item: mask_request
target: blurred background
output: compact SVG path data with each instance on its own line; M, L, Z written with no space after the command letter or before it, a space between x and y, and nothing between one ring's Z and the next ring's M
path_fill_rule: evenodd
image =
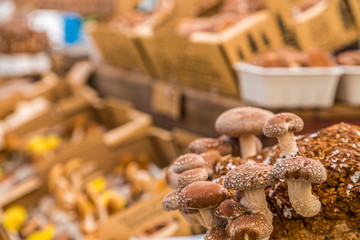
M360 2L356 0L76 0L0 0L0 194L0 206L4 208L2 239L128 239L132 236L139 240L167 227L168 236L197 234L204 231L187 225L177 213L166 213L161 210L161 199L168 191L163 178L164 168L179 155L187 151L187 145L198 136L218 137L214 124L218 115L231 107L254 106L268 109L274 112L292 112L304 119L305 127L300 134L311 133L340 121L360 125ZM259 136L264 146L272 146L276 140ZM152 235L154 240L163 235Z

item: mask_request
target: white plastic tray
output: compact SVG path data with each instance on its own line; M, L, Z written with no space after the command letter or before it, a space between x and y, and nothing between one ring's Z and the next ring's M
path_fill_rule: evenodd
M34 54L0 54L0 76L5 77L19 76L37 74L44 73L49 71L51 67L51 61L49 57L46 53L38 53Z
M243 99L248 102L257 105L268 108L324 108L332 106L334 101L338 82L343 71L342 67L306 67L278 68L265 68L245 63L236 63L235 68L238 75L240 92Z
M360 66L343 66L344 74L341 79L339 85L339 87L337 95L337 99L341 100L351 105L359 106L360 104Z

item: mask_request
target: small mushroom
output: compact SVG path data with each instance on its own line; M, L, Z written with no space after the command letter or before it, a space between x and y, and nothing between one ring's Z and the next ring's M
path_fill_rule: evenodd
M263 109L251 107L238 107L226 111L219 116L216 121L215 126L216 130L220 133L231 137L235 137L239 138L241 149L242 157L245 158L255 155L257 151L255 136L256 135L262 134L263 127L265 122L274 115L272 112Z
M182 207L186 209L197 209L200 213L205 221L206 225L209 229L213 227L218 226L224 223L223 219L217 218L214 214L214 208L220 203L227 198L228 194L227 190L222 186L218 184L212 182L204 181L200 181L191 184L182 189L179 195L179 202Z
M292 157L294 158L281 159L274 165L273 170L273 176L278 179L287 180L289 197L291 203L293 208L295 209L297 213L304 217L312 217L316 215L320 212L321 208L321 203L316 196L312 195L312 190L311 183L319 184L324 182L326 179L326 169L320 161L306 158L302 157Z
M269 186L275 183L272 173L272 166L270 165L250 162L239 166L232 170L227 173L223 183L225 188L239 191L243 191L243 196L240 201L241 204L247 208L250 212L263 215L271 224L273 216L268 206L266 199L265 191L265 187Z
M296 143L295 137L294 136L294 132L298 132L302 130L304 126L304 123L302 119L296 115L292 113L280 113L277 114L266 122L263 129L264 133L267 137L276 137L278 140L281 149L284 156L287 157L296 156L298 149Z
M176 159L173 165L173 171L178 174L182 173L185 171L190 170L196 168L200 168L204 166L205 165L205 161L200 155L192 153L191 153L180 156Z
M215 215L219 217L227 219L228 221L229 222L239 217L247 214L248 212L248 210L242 205L238 202L232 199L227 199L220 203L215 210Z
M190 143L189 146L189 152L198 154L207 153L205 152L213 151L217 152L221 155L226 155L231 153L232 151L232 147L230 143L226 141L221 141L220 139L206 138L198 138Z
M178 184L177 182L178 188L183 188L192 183L200 181L204 181L208 179L208 172L203 168L196 168L194 169L188 170L178 175Z
M166 181L169 186L174 189L176 189L183 188L191 183L198 181L203 181L207 180L209 176L207 170L204 168L197 168L188 170L178 174L173 171L173 165L172 165L167 169L166 174Z
M227 234L226 229L226 225L221 225L223 226L219 226L212 228L206 232L204 240L230 240L230 239Z
M180 191L181 190L176 190L174 191L169 193L163 198L162 202L163 210L167 212L170 211L174 211L180 209L181 207L178 200L179 195Z
M220 139L206 138L198 138L189 144L189 151L200 155L204 158L205 162L204 168L208 171L209 176L212 176L214 173L214 167L216 163L216 162L220 160L222 155L224 155L231 154L233 149L231 143L228 141L224 141Z
M268 240L273 230L273 226L272 226L271 222L267 221L265 217L261 215L246 215L238 218L233 221L227 226L226 230L228 235L231 239L242 240Z

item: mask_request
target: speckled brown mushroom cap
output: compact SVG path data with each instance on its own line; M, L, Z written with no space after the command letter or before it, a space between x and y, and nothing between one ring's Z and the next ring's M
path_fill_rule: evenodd
M163 210L166 211L172 211L180 209L181 207L179 203L178 198L180 191L178 190L176 190L169 193L163 198L162 202Z
M251 107L236 107L238 108L233 108L222 113L217 119L215 123L215 127L217 132L233 137L239 137L244 134L248 134L251 133L257 135L262 134L264 123L275 114L271 112L263 109Z
M232 151L232 147L230 143L225 141L222 141L218 139L208 138L200 138L193 141L189 144L189 152L199 154L204 153L209 150L215 150L219 151L221 155L223 155L230 154Z
M173 171L176 173L181 173L188 170L201 167L204 166L205 162L203 158L200 155L192 153L191 153L180 156L176 159L173 165Z
M196 169L191 169L182 173L178 175L178 180L177 184L179 188L183 188L190 184L194 182L200 181L204 181L208 179L208 172L203 168L194 168Z
M298 132L302 130L304 126L304 123L302 119L298 116L292 113L281 113L277 114L273 117L269 119L266 122L263 127L263 131L265 136L270 137L277 137L287 132Z
M227 236L226 229L225 231L226 226L217 226L207 231L205 235L204 240L226 240L230 238Z
M246 208L243 205L236 201L232 199L226 199L216 207L215 211L215 215L222 218L231 219L231 220L244 215L248 212Z
M260 240L270 236L273 230L272 224L266 220L263 216L259 215L245 215L247 216L242 216L236 219L229 224L226 229L228 235L231 239L236 240L245 240L245 234L248 235L248 240Z
M253 189L264 188L275 183L275 181L272 175L272 166L267 164L255 163L250 162L239 166L228 172L225 177L223 183L225 188L235 190L240 190L240 191Z
M220 203L227 198L228 194L227 190L222 186L218 184L212 182L204 181L200 181L191 184L186 187L182 189L179 195L179 202L182 207L188 209L197 209L210 208L214 208Z
M320 161L302 157L293 157L291 158L281 159L277 161L274 165L273 170L273 176L278 179L301 180L319 184L319 183L323 183L326 179L327 174L326 169Z

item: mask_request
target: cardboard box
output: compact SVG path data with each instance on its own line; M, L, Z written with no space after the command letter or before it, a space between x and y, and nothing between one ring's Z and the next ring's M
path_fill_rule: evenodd
M132 109L130 104L126 102L113 99L105 99L104 105L96 107L90 106L86 100L78 98L73 98L68 102L63 101L60 105L62 116L58 118L54 118L51 114L45 114L17 129L8 133L8 136L15 138L20 137L25 140L28 136L46 131L59 124L65 124L71 121L79 114L87 114L88 117L106 126L109 130L101 135L97 134L85 135L81 141L76 143L64 142L59 150L55 150L56 158L45 158L33 164L39 175L27 180L19 184L10 191L7 195L0 198L0 202L2 206L7 205L25 195L33 192L38 189L39 193L43 194L46 189L44 185L47 181L49 171L54 164L58 162L57 157L66 159L70 158L73 153L84 148L88 150L87 148L90 144L93 149L98 149L97 145L105 145L107 149L117 148L128 141L139 136L143 136L152 123L151 116ZM34 195L39 197L39 194Z
M155 164L162 168L166 166L179 155L178 150L172 133L162 129L156 128L150 128L146 131L142 131L142 135L138 135L127 141L120 144L110 146L104 142L93 136L84 144L80 147L77 147L65 152L60 152L54 159L54 163L61 163L75 157L79 157L85 160L87 164L93 164L95 168L103 173L111 172L117 164L120 157L128 154L132 154L136 155L145 153ZM191 234L191 228L180 215L178 212L164 212L162 209L162 199L166 194L172 190L166 187L155 193L147 200L130 205L130 207L110 216L108 220L100 224L99 234L99 238L105 240L124 240L145 230L164 223L164 221L174 221L177 223L173 232L174 236L183 236ZM42 188L16 201L15 204L21 204L30 207L36 205L38 201L46 192L46 188ZM47 182L50 166L47 166L42 172L43 174L42 178L44 183Z
M247 60L258 53L278 47L282 44L281 38L271 14L266 10L255 13L242 21L219 34L198 32L193 34L188 38L180 36L165 28L161 29L152 36L144 37L140 39L160 75L162 79L178 82L182 85L209 91L217 92L223 95L238 96L237 83L234 71L232 66L235 62Z
M356 27L350 12L350 6L348 1L336 0L321 1L313 2L316 4L305 6L311 1L307 0L284 1L282 0L269 0L267 3L269 8L275 16L279 28L282 33L285 42L288 44L304 50L315 48L319 48L331 51L338 50L356 41L358 35Z
M358 0L350 0L347 2L349 2L352 14L354 18L358 28L359 31L360 29L360 1Z
M146 50L139 39L139 33L150 34L156 29L143 24L141 28L135 28L125 31L115 29L105 23L100 23L93 26L89 27L89 31L93 38L96 46L97 46L105 61L117 67L132 71L140 72L153 77L160 77L158 69L153 66L153 59L149 58L148 54ZM180 19L187 16L194 16L202 6L214 2L218 2L222 0L173 0L173 9L169 15L165 14L161 16L157 19L153 18L152 21L157 22L155 28L162 27L167 27L172 28L176 23ZM133 7L137 4L139 0L129 0L129 2L134 2Z
M76 12L82 15L96 15L102 17L106 17L111 15L124 13L130 11L134 6L133 1L109 0L79 0L75 1L69 0L30 0L27 6L31 6L32 8L39 9L54 9L64 11ZM21 6L24 1L16 0L17 4Z
M155 76L157 75L154 71L152 65L147 59L148 58L145 52L141 50L141 46L140 46L136 37L132 32L123 32L119 30L113 28L106 23L97 23L96 26L92 26L89 30L97 48L98 48L105 62L117 67L131 71L140 72L144 74Z

